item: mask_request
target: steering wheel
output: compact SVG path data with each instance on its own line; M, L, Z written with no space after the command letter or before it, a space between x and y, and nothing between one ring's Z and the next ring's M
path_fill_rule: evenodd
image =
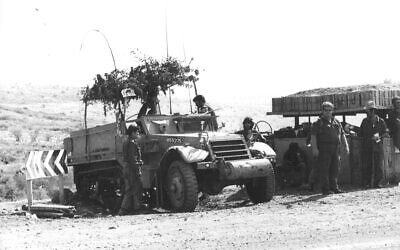
M268 136L273 134L272 126L266 121L265 120L261 120L257 122L254 127L258 133L259 133L263 135L264 134ZM268 126L269 130L268 132L268 130L262 131L260 129L260 125L262 124L266 124Z

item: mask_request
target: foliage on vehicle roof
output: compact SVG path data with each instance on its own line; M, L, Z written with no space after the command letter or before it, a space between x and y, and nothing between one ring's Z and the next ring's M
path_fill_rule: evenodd
M97 102L103 103L104 107L104 115L106 115L107 111L112 110L121 112L121 107L123 103L123 97L121 93L122 89L130 88L134 90L135 96L129 98L128 102L133 99L140 100L145 103L149 98L158 97L160 90L165 94L169 87L176 86L191 87L198 79L199 71L190 67L190 65L185 65L177 59L172 57L164 58L160 60L147 56L141 55L136 51L131 53L139 60L139 65L135 67L131 67L129 72L124 70L115 70L102 76L99 73L94 79L94 83L92 87L87 86L81 89L81 99L84 103L89 104Z

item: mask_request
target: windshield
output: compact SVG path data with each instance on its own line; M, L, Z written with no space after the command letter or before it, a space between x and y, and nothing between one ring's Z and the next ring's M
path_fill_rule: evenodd
M204 117L204 119L194 118L196 119L190 118L186 118L176 119L173 121L177 124L178 132L179 133L189 133L207 131L213 131L213 126L211 126L211 120Z
M142 118L130 121L131 122L135 122L141 129L142 133L155 134L176 134L193 133L197 133L205 131L214 131L214 127L212 125L212 116L204 115L194 115L178 116L156 115L147 116L142 116Z

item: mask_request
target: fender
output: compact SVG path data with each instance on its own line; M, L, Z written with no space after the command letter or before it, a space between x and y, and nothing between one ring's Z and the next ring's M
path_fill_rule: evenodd
M268 144L261 142L254 142L254 144L250 147L249 148L250 150L254 150L258 151L262 153L266 156L275 156L276 158L276 153L274 151Z
M168 149L167 151L163 156L162 162L166 157L167 159L170 154L178 154L183 161L187 163L192 163L202 161L206 159L209 154L210 153L202 149L198 149L190 146L173 146L169 148Z

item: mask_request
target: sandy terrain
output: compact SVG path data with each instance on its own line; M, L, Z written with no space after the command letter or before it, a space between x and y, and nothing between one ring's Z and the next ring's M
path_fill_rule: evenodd
M227 187L221 195L212 197L208 203L198 206L194 213L180 213L156 212L149 214L126 216L108 216L100 215L95 218L86 218L38 219L22 215L12 215L15 208L20 208L21 202L11 203L0 203L0 249L7 249L175 249L375 249L400 249L400 186L393 186L380 189L363 190L353 189L346 189L346 193L327 196L303 191L285 190L286 195L280 191L270 203L254 205L235 187Z

